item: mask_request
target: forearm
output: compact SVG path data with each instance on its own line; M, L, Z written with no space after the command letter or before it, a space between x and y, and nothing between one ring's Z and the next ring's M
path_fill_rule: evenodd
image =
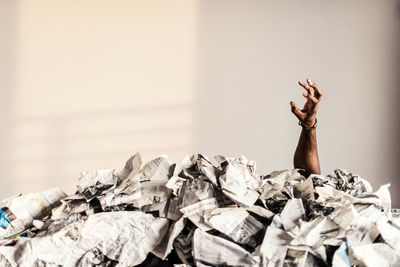
M317 119L316 119L318 107L322 97L322 93L317 84L309 79L308 78L306 83L299 81L299 85L303 87L307 92L302 94L307 100L302 110L300 110L292 100L290 103L293 114L299 119L299 124L303 127L294 156L294 167L304 169L306 177L310 174L321 174L317 148L316 132L316 128Z
M304 169L307 175L312 174L321 174L318 155L316 135L316 129L306 130L307 129L302 129L297 147L294 156L294 167Z

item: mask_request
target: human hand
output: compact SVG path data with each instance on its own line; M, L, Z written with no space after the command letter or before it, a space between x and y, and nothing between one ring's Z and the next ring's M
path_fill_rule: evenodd
M320 89L317 84L309 79L307 79L307 84L300 81L297 83L301 86L308 92L302 94L307 100L304 105L303 109L300 110L292 100L290 103L292 109L292 113L297 117L304 127L311 128L315 123L318 107L320 101L322 97L322 93Z

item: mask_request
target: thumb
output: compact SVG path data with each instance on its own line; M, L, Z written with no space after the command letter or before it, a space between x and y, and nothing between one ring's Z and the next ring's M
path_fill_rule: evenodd
M303 113L296 105L292 100L290 103L292 113L300 120L302 120L303 114Z

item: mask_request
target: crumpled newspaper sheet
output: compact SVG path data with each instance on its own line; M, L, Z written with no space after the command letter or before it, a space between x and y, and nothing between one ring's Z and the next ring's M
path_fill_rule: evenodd
M3 201L0 211L0 266L173 266L353 266L400 266L400 210L391 208L389 185L384 185L374 192L368 182L360 177L340 168L325 176L319 175L302 176L300 169L275 171L267 175L257 176L255 162L242 157L236 158L217 156L215 165L206 156L199 154L185 158L181 164L172 164L166 156L160 156L143 165L140 153L128 159L123 169L117 173L113 170L85 171L79 180L76 193L68 196L57 188L38 193L12 197Z

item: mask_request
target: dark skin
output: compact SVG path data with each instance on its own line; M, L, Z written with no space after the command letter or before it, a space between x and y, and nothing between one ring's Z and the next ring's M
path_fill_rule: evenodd
M318 107L322 97L322 93L317 84L309 79L308 78L306 83L299 81L299 85L307 91L302 94L307 99L303 109L299 109L293 101L290 102L292 112L304 126L301 132L298 144L294 156L294 167L297 168L304 169L304 175L317 174L321 174L320 165L318 155L316 136L316 129L310 129L315 124Z

